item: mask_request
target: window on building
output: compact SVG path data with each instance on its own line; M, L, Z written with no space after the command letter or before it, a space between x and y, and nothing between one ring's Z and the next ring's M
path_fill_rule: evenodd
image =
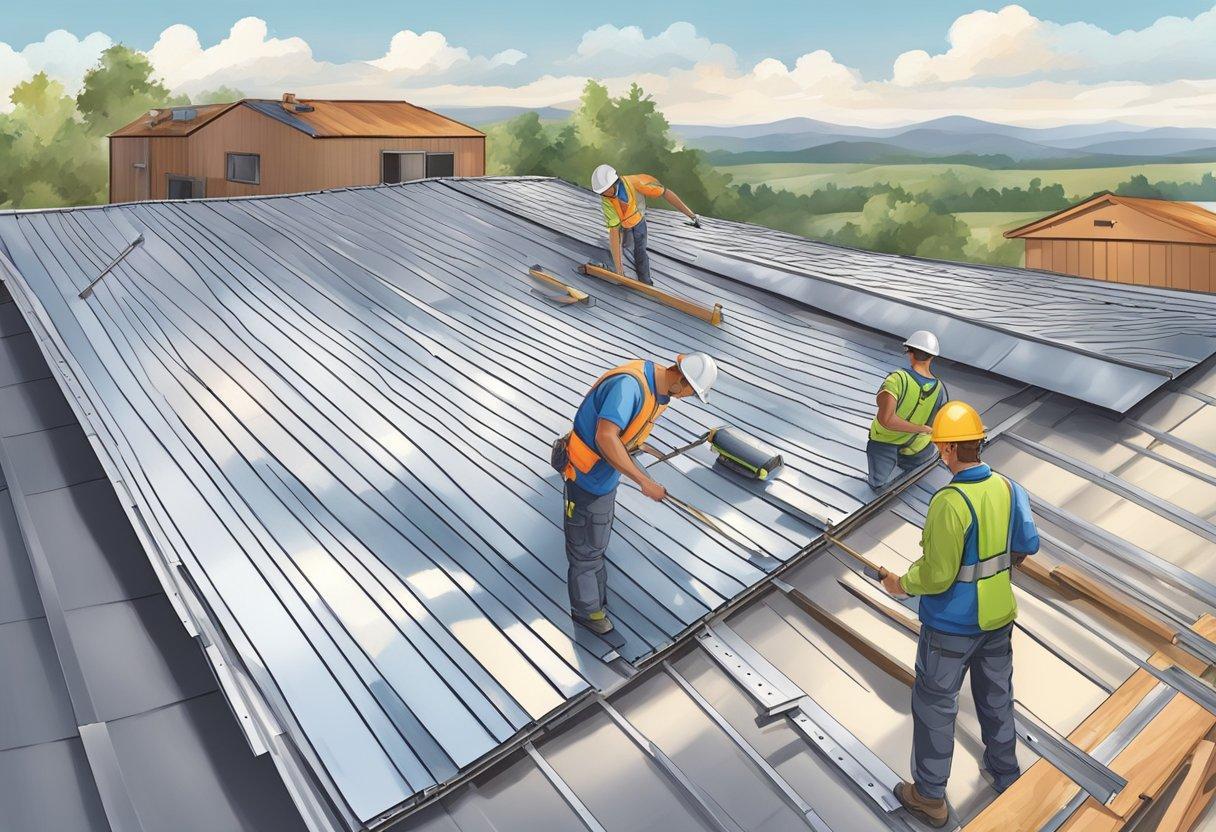
M449 177L454 175L454 153L427 153L426 158L426 177Z
M227 163L226 178L230 181L249 184L260 184L260 158L259 154L239 153L227 153Z
M428 175L427 154L420 151L382 151L382 183L390 184L413 181L423 178Z
M172 200L182 199L201 198L205 196L205 181L201 179L169 174L168 178L167 197Z

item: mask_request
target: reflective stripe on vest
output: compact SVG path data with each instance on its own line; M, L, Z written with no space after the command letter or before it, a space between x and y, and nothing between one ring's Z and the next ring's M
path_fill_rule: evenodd
M614 189L614 196L606 198L612 203L620 220L621 227L626 229L633 228L644 218L645 208L645 199L631 184L627 176L622 176L619 180L625 187L627 197L626 201L622 201L615 196L616 191Z
M943 389L940 380L934 379L930 384L922 386L908 371L900 369L896 373L904 384L896 402L895 415L914 424L926 426ZM888 444L900 445L902 453L911 454L919 452L931 442L931 438L925 434L901 432L887 429L875 418L871 424L870 439Z
M643 401L638 413L621 432L621 440L628 452L632 453L646 441L652 430L655 422L668 406L659 402L655 391L651 387L645 373L646 360L634 360L602 374L586 395L593 395L598 386L608 379L620 375L629 375L639 382L643 395ZM601 460L600 454L578 435L576 431L571 430L567 442L568 463L565 474L566 479L573 480L577 471L586 474Z
M961 565L955 582L974 585L977 595L977 625L984 630L997 629L1013 620L1016 615L1016 604L1010 577L1013 561L1010 545L1012 536L1013 490L1008 480L994 472L988 479L977 482L953 482L942 489L955 491L961 496L971 515L972 527L976 534L977 563Z

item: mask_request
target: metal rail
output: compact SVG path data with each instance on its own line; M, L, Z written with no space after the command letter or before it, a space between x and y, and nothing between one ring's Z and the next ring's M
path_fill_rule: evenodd
M901 808L892 791L902 779L813 699L751 649L743 649L742 639L723 623L699 633L698 641L714 661L724 670L770 714L784 713L793 726L885 814Z
M754 746L735 729L726 718L705 699L696 688L671 665L669 661L664 661L662 667L667 674L698 706L715 725L726 734L741 752L758 768L767 780L778 790L789 805L799 812L809 828L818 832L832 832L831 828L827 825L810 804L806 802Z
M601 825L590 810L582 801L569 785L535 747L530 740L524 744L523 748L546 779L558 792L563 799L580 820L589 832L606 832L605 828Z

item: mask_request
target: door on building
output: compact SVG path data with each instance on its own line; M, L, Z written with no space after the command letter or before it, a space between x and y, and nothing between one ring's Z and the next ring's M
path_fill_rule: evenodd
M382 151L382 171L381 182L387 184L407 182L425 178L427 174L427 153L420 151Z

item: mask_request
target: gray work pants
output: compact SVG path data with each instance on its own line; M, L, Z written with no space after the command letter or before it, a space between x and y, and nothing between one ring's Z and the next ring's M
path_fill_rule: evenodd
M983 766L993 777L998 791L1006 789L1019 775L1013 710L1011 624L997 630L976 636L953 635L922 626L916 660L916 676L912 697L912 713L914 726L912 772L916 788L922 795L934 799L943 798L951 769L959 694L965 674L970 671L972 689L985 747Z
M566 481L564 497L564 523L565 545L568 562L568 588L572 614L584 618L605 608L607 578L604 557L610 538L614 517L616 490L604 495L593 495L572 482Z
M647 223L644 219L631 229L622 229L622 254L624 259L628 253L632 252L632 262L637 279L645 284L652 284L650 265L647 248Z
M868 482L872 489L881 490L894 481L898 475L915 469L934 458L937 454L936 446L931 443L919 452L911 455L899 454L899 445L871 440L867 442Z

